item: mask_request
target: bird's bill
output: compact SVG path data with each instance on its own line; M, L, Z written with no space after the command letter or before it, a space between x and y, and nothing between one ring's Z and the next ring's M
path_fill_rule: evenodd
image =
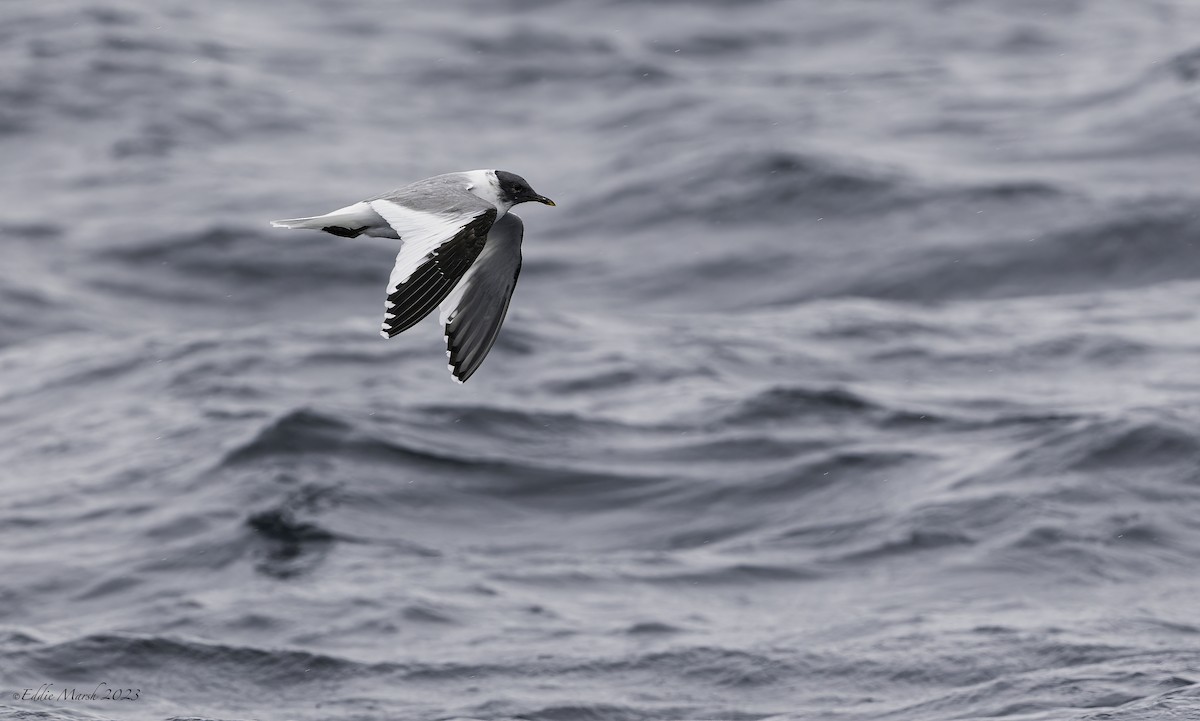
M544 196L539 195L534 198L535 201L552 207L556 207L556 203L552 200Z

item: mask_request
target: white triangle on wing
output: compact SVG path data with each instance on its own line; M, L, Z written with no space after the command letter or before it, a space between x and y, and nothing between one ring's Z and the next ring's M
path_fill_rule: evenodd
M389 281L388 292L392 292L409 278L437 248L454 237L469 223L473 220L475 216L465 216L461 213L442 214L413 210L388 200L373 200L368 203L399 235L402 243Z

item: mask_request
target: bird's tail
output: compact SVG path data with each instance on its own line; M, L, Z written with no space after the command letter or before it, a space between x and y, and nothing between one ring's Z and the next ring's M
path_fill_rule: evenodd
M271 226L292 229L309 229L322 230L338 236L353 238L377 224L380 220L367 203L361 202L318 216L277 220L271 221Z
M331 223L331 218L327 216L308 217L276 220L271 221L271 227L280 227L290 229L320 229L335 223Z

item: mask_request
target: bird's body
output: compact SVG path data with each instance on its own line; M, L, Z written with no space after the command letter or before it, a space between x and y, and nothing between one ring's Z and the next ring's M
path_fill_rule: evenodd
M440 304L452 376L462 383L476 370L495 341L519 273L524 223L508 210L517 203L533 201L554 206L554 202L534 192L522 178L506 171L477 170L434 176L320 216L272 221L273 226L294 229L315 229L350 238L363 234L401 240L401 246L389 282L382 336L391 337L415 325Z

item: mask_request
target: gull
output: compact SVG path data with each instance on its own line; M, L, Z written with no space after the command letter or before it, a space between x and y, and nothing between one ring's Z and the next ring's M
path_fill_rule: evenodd
M451 376L463 384L478 368L494 344L506 314L520 269L524 223L509 210L513 205L532 201L554 206L555 202L535 192L522 177L506 171L487 169L437 175L319 216L270 221L273 227L321 230L347 239L363 235L401 240L401 246L389 280L381 336L391 338L417 324L441 304L439 319L443 327Z

